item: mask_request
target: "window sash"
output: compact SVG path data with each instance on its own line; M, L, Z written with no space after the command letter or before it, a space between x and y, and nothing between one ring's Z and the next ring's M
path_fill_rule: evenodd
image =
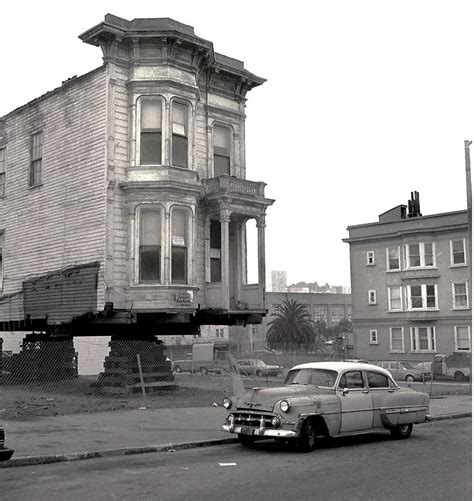
M453 308L464 308L468 307L468 294L467 283L463 282L464 283L453 283Z
M402 292L401 287L397 286L395 287L389 287L388 289L389 303L389 310L392 311L401 311L402 309Z
M187 283L187 248L179 246L172 246L171 265L171 282L177 284L183 284Z
M140 211L139 220L140 224L139 237L139 282L161 282L161 259L162 255L161 246L161 229L162 225L161 218L161 210L155 209L144 209Z
M0 173L5 173L6 167L6 148L0 148Z
M466 265L465 250L465 239L459 239L457 240L451 240L450 245L451 243L451 265Z
M408 244L406 246L407 269L418 268L433 267L436 265L435 256L435 244L432 242L425 243L421 242L422 243Z
M162 102L158 99L143 99L140 103L140 165L154 165L161 164L162 160Z
M423 284L419 285L407 286L408 306L410 310L423 310L436 309L438 308L437 295L437 285L429 285Z
M140 282L160 282L161 278L161 246L155 245L141 245L139 249L140 277Z
M374 290L369 290L368 293L368 300L369 304L376 304L376 291Z
M401 327L393 327L395 328L390 328L390 351L397 352L404 352L404 347L403 328Z
M400 248L398 247L393 247L391 248L387 248L387 267L388 271L393 271L398 270L398 272L401 268L400 263Z
M471 351L470 336L470 326L455 326L455 347L456 351Z
M434 327L411 327L412 351L436 351L435 336L435 331Z
M377 330L373 329L369 331L369 344L378 344L378 335Z
M29 176L29 186L33 186L41 184L42 159L43 155L43 132L39 132L31 136L31 158Z

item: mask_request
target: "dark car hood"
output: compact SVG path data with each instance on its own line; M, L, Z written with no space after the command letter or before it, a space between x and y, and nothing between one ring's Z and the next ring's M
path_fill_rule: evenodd
M247 392L237 400L236 405L238 409L244 408L249 409L263 410L272 411L276 402L282 399L290 399L294 397L324 395L333 394L335 391L328 388L321 388L311 385L292 384L278 387L266 388L255 388Z

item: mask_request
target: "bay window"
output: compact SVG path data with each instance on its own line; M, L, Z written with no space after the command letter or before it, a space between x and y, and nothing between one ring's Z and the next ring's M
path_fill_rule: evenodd
M140 165L157 165L162 163L162 103L161 99L155 98L145 98L140 101Z
M409 269L414 268L435 267L435 260L434 243L417 243L406 245L407 267Z
M187 168L188 166L188 107L180 102L173 101L172 108L172 165Z
M189 212L187 209L179 208L174 208L171 213L171 233L172 237L171 246L171 282L174 283L184 284L188 282L188 268L187 264L188 260L188 248L189 244L188 240L188 226Z
M162 214L160 209L141 209L139 217L139 281L143 283L161 282L161 240Z
M429 285L423 284L421 285L417 285L407 286L407 295L408 309L413 310L438 309L437 294L437 285Z

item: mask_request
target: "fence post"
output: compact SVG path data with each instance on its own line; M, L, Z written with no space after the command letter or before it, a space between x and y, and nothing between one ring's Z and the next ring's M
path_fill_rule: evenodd
M142 369L140 356L141 355L137 354L137 359L139 371L140 380L143 398L145 409L147 406L147 400L145 387Z

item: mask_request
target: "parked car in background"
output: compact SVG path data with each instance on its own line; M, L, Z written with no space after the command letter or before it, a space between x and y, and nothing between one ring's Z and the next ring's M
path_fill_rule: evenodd
M6 447L5 446L5 434L4 430L2 426L0 426L0 461L2 461L9 460L12 456L14 452L13 450Z
M275 365L268 365L263 361L259 359L241 359L243 360L238 360L237 364L240 374L249 376L253 375L260 376L276 376L282 372L282 367Z
M389 371L396 380L402 380L407 382L422 381L428 379L430 374L426 372L422 366L414 366L408 362L402 361L382 361L375 364Z
M229 412L222 429L227 432L236 434L243 445L247 445L259 438L272 438L278 441L295 441L303 451L311 451L315 446L317 436L339 437L359 433L370 433L376 430L388 430L394 438L403 439L410 437L414 425L431 419L429 415L429 395L406 388L400 388L388 371L375 365L364 363L330 362L298 364L288 372L284 385L270 388L255 388L241 395L223 399L223 405Z

